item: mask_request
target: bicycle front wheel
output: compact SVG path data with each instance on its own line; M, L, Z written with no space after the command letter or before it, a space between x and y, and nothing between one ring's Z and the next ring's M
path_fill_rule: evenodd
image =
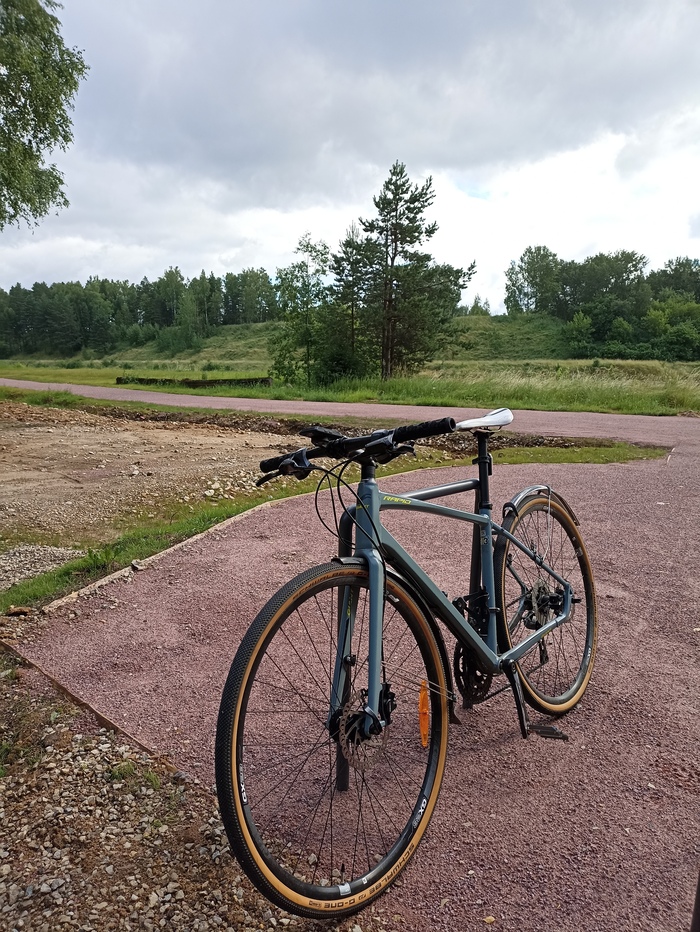
M271 599L256 618L236 654L222 696L216 739L216 781L222 817L233 853L254 884L274 903L298 915L317 918L349 914L365 907L387 887L403 869L425 831L437 799L445 764L448 726L447 684L440 653L428 620L409 591L393 579L387 578L382 653L382 683L389 723L379 734L363 741L352 727L366 702L369 616L368 576L362 568L329 563L300 574ZM345 659L348 676L341 709L329 727L330 696L336 659L339 609L348 593L355 609L351 650Z
M557 615L561 609L563 590L559 583L537 563L544 562L572 586L574 602L568 620L545 636L517 665L525 698L532 707L546 714L563 714L575 706L588 685L595 657L597 637L597 620L593 577L589 559L577 526L559 502L544 495L535 495L525 500L520 506L517 514L510 512L502 526L527 548L525 553L502 534L496 540L494 555L499 648L502 653L516 645Z

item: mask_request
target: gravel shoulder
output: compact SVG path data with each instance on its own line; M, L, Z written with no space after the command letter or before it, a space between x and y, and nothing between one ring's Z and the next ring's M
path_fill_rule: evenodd
M103 726L92 714L70 703L33 669L15 665L0 655L0 740L6 773L0 780L0 929L46 931L76 929L96 932L121 929L237 932L265 928L308 930L319 927L271 908L240 874L229 853L213 795L194 777L178 771ZM364 922L364 930L381 930L383 923Z
M0 551L16 540L64 546L107 542L117 536L130 521L161 517L172 507L200 498L217 482L224 493L251 490L258 475L258 460L285 440L275 433L276 422L268 421L264 429L249 429L250 419L233 418L226 424L189 423L183 420L128 420L77 410L38 407L20 403L4 402L0 404L0 526Z

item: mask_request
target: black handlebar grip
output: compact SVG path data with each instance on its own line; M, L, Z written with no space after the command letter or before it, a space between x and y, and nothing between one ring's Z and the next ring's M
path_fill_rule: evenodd
M268 473L277 470L285 459L289 458L293 454L286 453L279 456L261 461L260 464L260 470L264 473Z
M411 440L415 440L454 432L456 428L455 418L448 417L437 420L424 422L419 424L396 428L393 434L394 442L399 443Z

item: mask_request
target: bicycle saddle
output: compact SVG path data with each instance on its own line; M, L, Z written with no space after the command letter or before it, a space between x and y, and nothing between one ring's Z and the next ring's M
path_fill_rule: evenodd
M456 430L474 430L478 429L485 430L497 429L509 425L513 420L513 414L511 410L507 408L498 408L481 417L461 421L456 423Z

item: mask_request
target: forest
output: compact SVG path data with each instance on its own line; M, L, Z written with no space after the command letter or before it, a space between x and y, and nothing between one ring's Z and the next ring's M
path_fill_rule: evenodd
M336 251L307 234L299 240L295 261L272 276L262 267L218 275L204 272L188 281L177 266L168 268L157 280L135 283L92 277L86 282L35 283L30 289L17 284L6 292L0 289L0 357L41 356L67 357L87 352L97 357L149 343L164 358L198 349L220 326L277 321L270 349L273 376L290 383L322 386L346 377L379 377L386 379L415 372L439 354L454 333L455 319L461 316L488 316L491 308L477 296L464 304L462 294L477 270L473 262L466 270L437 262L426 248L438 226L425 218L434 198L430 177L423 185L412 184L402 163L396 162L374 202L375 216L352 223ZM669 259L660 269L650 270L643 254L624 250L591 256L582 261L563 260L545 246L528 247L505 271L505 304L507 319L527 318L560 328L568 357L677 361L700 361L700 260L684 257Z

